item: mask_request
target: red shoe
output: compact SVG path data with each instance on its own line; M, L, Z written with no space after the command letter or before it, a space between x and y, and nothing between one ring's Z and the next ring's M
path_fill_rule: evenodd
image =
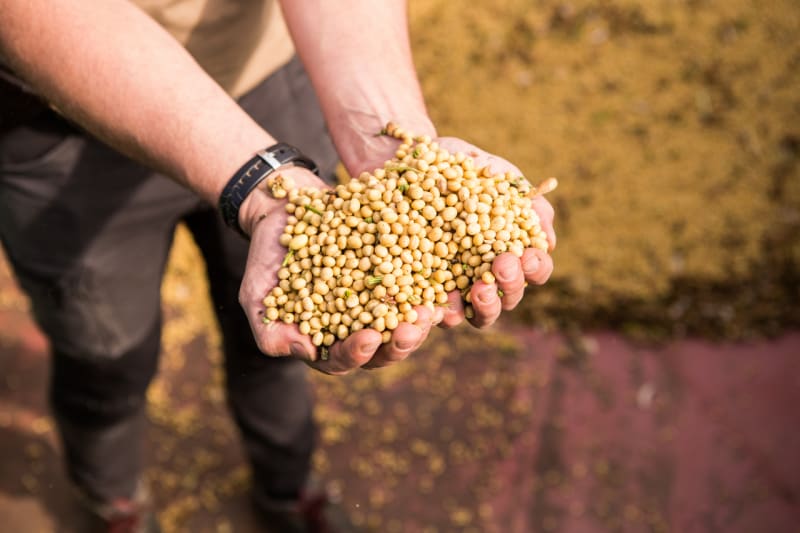
M86 523L85 530L94 533L161 533L161 530L151 506L149 496L144 487L140 487L132 500L123 498L108 502L100 502L91 498L79 490L75 490L81 507L85 512Z
M262 498L256 498L256 507L265 527L271 532L278 533L358 533L362 531L352 523L346 513L337 500L330 492L319 488L310 488L302 494L299 500L282 502L272 500L266 501Z

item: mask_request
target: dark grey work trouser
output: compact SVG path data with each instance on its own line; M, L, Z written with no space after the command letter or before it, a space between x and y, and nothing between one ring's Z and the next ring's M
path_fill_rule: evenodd
M98 500L132 496L140 470L144 393L157 367L161 328L160 285L175 226L185 220L206 260L212 296L224 338L228 399L254 469L255 488L264 495L285 499L294 496L307 478L314 437L310 397L303 363L285 358L270 358L258 352L237 296L247 253L247 242L224 226L213 208L170 180L135 163L74 129L49 111L0 136L0 237L20 284L30 297L36 320L51 341L53 355L50 400L63 441L69 475L79 488ZM300 63L295 59L239 100L242 107L278 139L296 145L317 161L324 175L332 177L337 157L326 131L315 95Z

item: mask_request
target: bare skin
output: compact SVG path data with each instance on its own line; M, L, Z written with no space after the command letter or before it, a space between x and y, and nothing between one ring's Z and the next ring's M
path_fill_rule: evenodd
M173 38L134 5L124 0L85 2L81 0L0 0L0 55L35 90L68 117L121 152L156 169L188 187L213 206L233 172L256 151L277 141L253 121L195 62ZM351 0L347 2L327 2L320 0L287 0L282 3L289 29L318 93L333 140L346 167L353 173L380 165L393 152L392 141L372 135L392 118L415 132L437 136L427 113L411 57L404 1ZM286 250L278 244L276 231L284 225L283 202L258 189L245 200L239 215L240 226L251 236L251 248L239 297L259 346L267 355L300 357L320 371L339 374L361 367L380 367L403 360L423 343L433 324L453 325L463 320L463 308L455 305L434 315L420 308L417 323L399 325L388 344L380 345L380 333L364 329L332 347L328 361L318 361L309 338L300 334L295 326L262 324L261 299L276 282L276 271ZM524 282L543 283L553 269L549 256L528 251L522 260L499 257L493 270L505 295L498 299L496 288L475 284L473 324L481 328L494 322L502 309L512 309L519 300ZM553 244L552 209L545 199L533 200ZM317 177L301 168L288 170L298 185L325 186Z

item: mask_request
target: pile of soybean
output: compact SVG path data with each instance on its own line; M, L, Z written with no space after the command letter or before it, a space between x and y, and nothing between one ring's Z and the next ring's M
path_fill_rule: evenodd
M265 298L265 322L278 321L296 324L326 356L328 346L365 327L381 332L385 343L399 323L417 321L415 306L447 305L449 292L460 290L468 318L472 313L469 290L478 279L490 284L495 282L491 269L494 258L508 251L520 258L528 246L547 251L549 242L531 205L531 197L556 188L552 177L536 188L520 175L492 172L489 167L476 168L473 158L464 153L451 153L427 136L415 136L390 122L381 133L401 140L395 156L374 172L366 172L334 189L295 188L287 177L276 176L267 183L275 197L287 197L288 221L279 242L289 250L278 273L278 283Z

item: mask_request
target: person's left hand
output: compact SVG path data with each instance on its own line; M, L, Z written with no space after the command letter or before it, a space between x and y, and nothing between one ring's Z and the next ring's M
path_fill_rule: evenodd
M527 248L520 259L510 252L503 253L493 260L492 271L497 283L487 284L480 280L473 284L470 293L474 316L468 319L471 324L479 328L488 326L495 322L503 310L511 310L519 303L524 293L526 282L541 285L549 279L554 267L551 256L547 252L534 248ZM462 152L474 159L476 169L488 165L494 173L510 171L517 175L524 175L518 168L506 160L488 153L461 139L449 137L437 139L441 147L445 148L452 153ZM554 249L556 244L556 235L553 227L554 209L544 197L539 195L534 197L531 202L540 219L541 226L547 235L550 252ZM459 290L449 293L449 302L440 325L444 327L452 327L462 322L464 318L464 304Z
M257 189L243 206L240 218L244 230L251 238L246 268L239 294L240 303L249 321L256 342L260 350L269 356L290 356L301 359L314 369L329 374L345 374L357 368L377 368L398 362L406 358L422 344L433 325L442 319L442 311L438 307L434 313L425 306L416 306L417 318L415 323L402 322L392 333L390 341L382 344L382 334L368 327L357 331L341 341L336 341L330 348L326 359L321 358L310 337L301 333L297 325L275 321L265 324L263 299L277 283L277 273L287 252L286 248L278 243L287 221L288 216L284 208L286 202L267 198L264 191ZM325 184L307 170L296 167L281 172L302 186L326 188Z

